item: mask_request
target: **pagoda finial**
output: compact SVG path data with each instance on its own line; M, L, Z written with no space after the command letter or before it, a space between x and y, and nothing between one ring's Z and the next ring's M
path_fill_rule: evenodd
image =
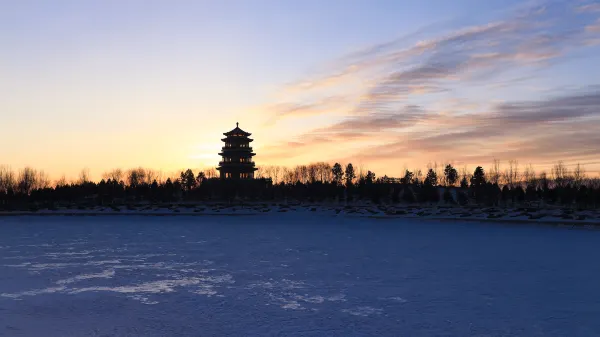
M239 127L239 123L237 121L236 123L236 127Z

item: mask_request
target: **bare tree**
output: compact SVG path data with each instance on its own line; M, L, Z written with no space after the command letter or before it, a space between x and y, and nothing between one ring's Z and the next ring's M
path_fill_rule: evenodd
M519 165L517 160L510 160L509 162L509 166L511 177L511 188L514 188L521 184L520 179L519 169Z
M64 174L55 182L55 186L56 188L68 186L68 182L65 175Z
M332 166L328 163L324 162L320 162L319 164L318 162L319 171L319 175L321 182L325 183L326 182L331 182L333 179Z
M263 176L266 178L270 178L274 185L276 183L274 178L274 174L273 172L274 170L272 165L267 165L269 166L264 166Z
M361 162L359 162L358 167L358 176L359 181L364 179L367 171L366 171L363 163Z
M80 171L78 183L80 184L84 184L90 182L90 172L89 168L84 168Z
M38 173L34 168L26 167L20 171L17 181L17 191L22 194L29 195L32 190L36 188L37 182Z
M538 182L537 179L536 173L531 164L527 165L529 166L526 166L523 172L522 177L522 181L527 185L525 186L530 186L537 187Z
M4 166L0 166L0 192L4 192L5 193L9 190L14 190L16 186L15 177L14 172L8 167Z
M219 177L218 171L214 168L213 169L212 167L206 170L205 171L205 176L209 179L215 178Z
M162 184L166 183L164 182L166 181L164 172L161 170L157 171L156 172L156 179L157 183Z
M300 181L303 183L307 183L308 181L308 167L305 165L301 165L300 168Z
M313 183L316 182L318 173L318 168L317 164L313 163L308 166L308 176L309 182Z
M300 167L298 166L296 166L290 169L291 173L292 171L292 175L291 182L294 183L300 181L301 177L300 171Z
M256 171L255 172L255 178L260 179L264 177L265 173L265 167L261 166L258 166Z
M424 179L423 178L423 174L422 170L417 168L413 170L413 183L422 183Z
M127 175L127 184L131 187L136 187L147 183L146 178L146 170L140 167L141 168L136 168L128 170Z
M514 160L509 160L509 163L503 174L503 183L511 188L514 188L521 183L519 181L520 177L519 172L518 161Z
M469 180L470 176L469 170L467 166L465 164L460 170L460 180L462 181L463 179L467 181Z
M568 184L569 180L569 176L570 174L567 167L566 167L562 161L558 161L552 168L552 177L556 186L560 187L564 187Z
M106 172L102 174L102 178L106 180L110 180L109 179L113 181L119 182L123 180L123 171L120 169L113 169L113 170Z
M583 183L586 178L586 172L584 168L579 164L581 163L577 163L575 168L573 172L573 179L576 187L579 188L583 185Z
M145 180L146 184L152 184L153 181L157 180L158 176L158 172L152 169L146 169L145 172Z
M491 170L488 172L489 180L492 184L500 184L501 170L501 165L499 160L498 159L494 159L493 161Z
M273 169L273 174L275 184L280 182L279 178L282 170L280 166L274 166Z
M36 178L37 183L36 188L41 189L49 188L50 186L50 180L47 174L42 170L41 170L37 172L37 180Z
M286 167L283 167L282 170L282 179L284 183L288 184L292 184L294 181L295 176L294 175L294 170L290 169Z

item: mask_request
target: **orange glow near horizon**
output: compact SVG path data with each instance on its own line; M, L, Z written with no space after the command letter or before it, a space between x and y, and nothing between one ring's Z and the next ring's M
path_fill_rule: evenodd
M504 5L480 16L448 26L448 16L461 8L457 4L432 6L424 2L406 4L386 3L408 16L399 21L395 11L380 11L371 3L347 3L346 12L331 4L297 3L300 9L254 3L252 8L274 20L248 15L247 8L216 2L185 2L178 6L157 3L150 6L80 2L52 4L11 2L0 14L0 39L4 44L0 65L1 121L0 163L17 171L27 166L46 172L53 181L64 176L74 180L85 167L96 181L108 170L144 167L173 175L181 170L217 167L222 135L236 125L252 134L256 165L292 166L320 161L350 163L375 171L378 176L402 176L404 169L425 169L430 162L452 163L459 168L489 167L495 158L506 164L510 159L546 172L560 159L568 165L583 164L590 177L600 174L600 69L597 65L600 45L595 42L600 13L573 1L553 3L553 11L537 4ZM232 19L223 22L220 15L198 20L198 14L216 11L229 14ZM354 24L369 13L378 19L365 26ZM476 5L462 3L464 12ZM330 26L335 16L338 28Z

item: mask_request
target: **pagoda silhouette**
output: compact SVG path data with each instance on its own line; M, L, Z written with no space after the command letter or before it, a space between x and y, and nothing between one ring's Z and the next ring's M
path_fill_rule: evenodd
M220 161L217 170L219 170L221 179L254 179L254 173L257 169L252 159L255 154L249 144L254 140L249 138L251 134L239 128L239 123L236 123L236 128L223 134L227 137L222 139L221 140L225 143L219 155L222 157L222 161Z

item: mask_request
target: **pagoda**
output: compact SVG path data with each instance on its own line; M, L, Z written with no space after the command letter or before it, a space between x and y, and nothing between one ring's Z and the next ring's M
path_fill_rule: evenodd
M246 132L239 128L239 123L236 123L236 128L223 134L227 137L222 139L225 144L219 154L222 158L217 169L219 170L221 179L254 179L254 173L257 169L252 159L255 154L249 144L254 140L249 138L251 133Z

